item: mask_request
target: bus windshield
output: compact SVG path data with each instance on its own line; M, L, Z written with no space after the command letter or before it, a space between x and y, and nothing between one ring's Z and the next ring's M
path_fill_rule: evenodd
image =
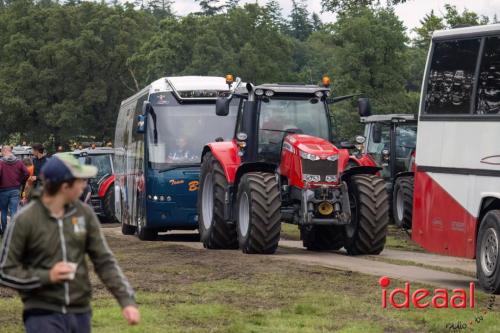
M215 113L215 104L183 104L185 105L154 106L154 113L156 116L156 143L155 140L155 129L153 116L149 113L148 118L147 134L148 138L149 160L151 167L155 169L167 169L178 166L185 165L199 165L201 162L201 154L204 145L210 142L214 142L216 138L222 137L225 140L229 140L233 137L234 129L235 115L229 115L225 117L218 117Z

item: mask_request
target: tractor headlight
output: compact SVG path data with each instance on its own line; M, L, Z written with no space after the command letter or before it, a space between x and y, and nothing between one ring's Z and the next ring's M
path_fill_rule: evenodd
M265 95L268 97L272 97L274 95L274 91L270 90L266 90Z
M264 94L264 90L262 89L256 89L255 91L255 95L260 96L262 96Z
M316 155L308 153L301 151L300 152L300 157L304 159L307 159L312 161L316 161L320 159L320 157Z
M319 175L303 174L303 181L306 182L320 182L321 178Z
M338 181L338 177L335 175L327 175L325 178L326 182L336 182Z
M339 157L339 155L333 155L328 157L327 156L327 160L332 161L337 161Z
M236 136L237 140L241 141L245 141L247 138L247 134L243 132L238 132Z

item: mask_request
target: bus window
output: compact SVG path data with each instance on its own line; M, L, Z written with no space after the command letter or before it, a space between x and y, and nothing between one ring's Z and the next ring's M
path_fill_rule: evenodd
M433 53L427 84L427 92L425 98L425 112L428 114L469 114L474 74L480 45L480 39L467 39L463 40L454 40L450 41L436 42Z
M476 114L484 115L491 114L500 114L500 38L496 36L486 38L484 50L484 54L482 59L478 85L477 97Z

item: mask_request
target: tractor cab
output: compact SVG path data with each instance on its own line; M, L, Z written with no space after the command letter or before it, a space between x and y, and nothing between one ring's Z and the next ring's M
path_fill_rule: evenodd
M281 221L299 225L305 248L312 250L338 249L344 245L350 254L378 254L384 247L387 217L386 194L383 190L384 182L376 175L381 168L363 165L347 169L350 158L348 147L336 147L333 143L329 105L354 96L330 98L330 90L326 84L322 85L278 84L246 85L246 89L238 89L228 97L220 97L216 104L216 115L223 116L236 113L237 119L234 137L231 141L212 142L204 146L200 179L200 194L198 198L199 228L202 241L207 248L240 248L247 253L272 253L276 250L279 239ZM361 99L358 105L361 114L366 114L369 107L366 99ZM360 216L364 208L380 210L376 216Z

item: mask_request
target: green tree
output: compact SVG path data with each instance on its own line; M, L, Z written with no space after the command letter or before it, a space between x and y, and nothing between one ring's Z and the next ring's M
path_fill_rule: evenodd
M303 0L292 0L292 9L289 18L289 32L291 36L297 39L302 41L306 39L312 32L314 27L312 22L309 17L309 13Z
M380 5L380 0L322 0L321 2L324 10L332 12L336 12L349 11L361 7L369 7L375 5ZM391 6L406 2L408 0L386 0L386 5Z
M211 16L216 14L222 11L224 7L224 5L220 5L218 4L219 0L196 0L194 1L198 2L201 8L203 14L206 15Z

